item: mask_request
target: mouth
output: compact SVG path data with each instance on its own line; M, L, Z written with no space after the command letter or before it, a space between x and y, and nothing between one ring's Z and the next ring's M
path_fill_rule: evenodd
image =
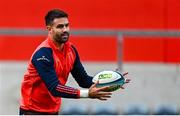
M62 38L68 38L70 36L66 35L62 35Z
M67 33L65 33L60 36L63 38L68 38L69 36L69 34Z

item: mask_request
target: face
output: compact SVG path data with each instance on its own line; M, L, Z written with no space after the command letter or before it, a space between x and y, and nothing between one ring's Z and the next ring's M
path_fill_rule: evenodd
M54 19L53 24L51 26L47 26L47 28L49 32L52 37L52 38L57 44L61 44L67 42L69 38L69 31L70 31L69 27L69 23L68 18L64 17L62 18L58 18Z

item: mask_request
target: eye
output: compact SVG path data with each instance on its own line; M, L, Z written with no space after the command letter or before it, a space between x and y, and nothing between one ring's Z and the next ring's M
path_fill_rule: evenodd
M68 27L69 25L69 23L65 24L65 27Z
M56 27L61 29L65 26L63 24L59 24L60 25L56 25L58 26Z

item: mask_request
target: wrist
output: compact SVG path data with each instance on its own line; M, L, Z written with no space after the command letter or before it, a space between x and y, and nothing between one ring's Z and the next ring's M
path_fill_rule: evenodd
M80 98L88 98L89 96L89 89L82 89L84 90L80 90Z

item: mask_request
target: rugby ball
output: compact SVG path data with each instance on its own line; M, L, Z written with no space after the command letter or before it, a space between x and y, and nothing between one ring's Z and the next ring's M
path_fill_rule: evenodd
M114 91L118 89L125 83L125 79L122 74L119 73L119 72L108 70L104 71L102 71L97 74L94 76L92 81L95 83L95 82L99 81L99 84L98 82L97 87L110 86L107 90L104 90L110 92Z

